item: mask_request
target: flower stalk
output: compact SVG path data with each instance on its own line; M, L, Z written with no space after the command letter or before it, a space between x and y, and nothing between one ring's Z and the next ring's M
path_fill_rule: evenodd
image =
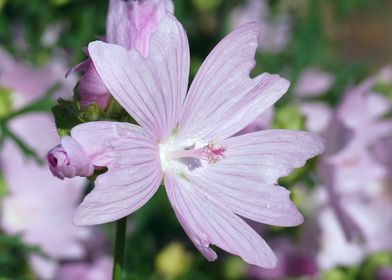
M125 241L126 231L126 227L127 217L125 217L121 219L116 221L116 225L115 246L114 256L113 269L112 280L121 280L122 278L124 262Z

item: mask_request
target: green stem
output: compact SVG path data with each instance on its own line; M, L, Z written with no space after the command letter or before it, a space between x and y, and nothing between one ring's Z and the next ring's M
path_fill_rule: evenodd
M126 232L126 227L127 217L124 217L116 222L116 230L115 245L114 258L113 269L112 280L120 280L122 279L122 275L124 262L125 240Z

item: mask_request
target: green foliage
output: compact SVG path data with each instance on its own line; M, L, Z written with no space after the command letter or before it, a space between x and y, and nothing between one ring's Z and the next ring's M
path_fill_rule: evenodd
M7 194L7 188L6 183L3 176L0 173L0 198L1 200L4 196L5 195Z
M37 254L43 257L45 257L38 248L26 245L19 236L8 236L0 232L0 277L5 277L2 279L35 280L36 278L30 269L26 257L31 254Z
M69 66L76 64L85 58L82 48L92 41L105 34L105 21L108 1L82 0L14 0L10 1L0 0L0 40L2 45L16 57L36 65L44 64L61 50L66 52ZM344 64L340 58L338 46L330 42L326 35L323 19L323 4L332 4L337 17L343 19L356 12L370 8L375 10L382 0L369 1L365 0L314 0L302 1L306 7L300 11L292 7L293 1L275 1L268 1L272 5L274 13L278 13L286 2L293 23L290 42L285 50L277 54L256 53L257 65L251 76L264 72L279 73L292 82L293 87L304 69L310 66L319 67L334 74L336 81L333 87L321 100L334 106L340 101L343 93L349 84L355 84L369 74L369 67L363 60L350 65ZM164 261L168 244L180 244L182 249L169 252L175 255L189 254L191 259L181 273L172 278L187 280L212 279L243 279L246 268L241 259L234 257L228 257L221 250L217 249L220 258L214 264L208 263L195 248L181 228L168 201L163 188L160 188L157 194L142 208L130 217L129 234L127 238L125 279L162 279L163 272L157 266L157 256L163 254ZM0 89L0 123L2 140L6 137L16 143L26 156L39 160L35 152L21 139L9 129L7 122L18 116L34 112L46 112L52 110L60 137L69 134L71 129L78 124L90 121L105 120L115 120L136 123L113 98L105 110L101 110L95 103L84 109L80 108L76 93L73 101L59 100L54 107L51 97L56 88L55 85L43 98L17 111L11 112L11 93L5 89ZM174 0L176 15L185 27L189 36L191 52L191 80L195 75L203 60L219 40L229 32L229 15L234 6L245 1L201 0ZM36 249L27 246L17 237L8 237L0 235L0 279L34 279L27 263L27 255L39 253ZM323 274L323 280L357 280L374 279L374 275L378 268L391 265L391 254L381 253L369 257L364 263L356 267L346 268L336 268ZM277 105L273 128L288 129L304 129L304 119L297 106L293 105L293 95L289 92ZM290 175L279 180L280 184L292 189L297 182L311 189L317 185L312 175L316 159L307 163L305 167L297 169ZM64 30L57 43L53 47L44 46L41 39L48 26L59 22L64 23ZM269 236L287 235L295 236L301 228L268 227ZM381 82L376 85L375 90L392 99L391 86ZM0 198L7 192L3 177L0 177ZM300 206L302 197L294 191L293 199ZM107 169L95 171L91 181ZM108 232L111 239L113 238L108 225ZM69 99L74 98L70 92Z
M303 130L304 126L304 118L298 107L293 105L284 105L286 106L279 107L276 111L274 119L272 124L272 128L277 129Z
M377 273L379 269L384 267L388 267L392 265L392 256L390 252L379 252L371 255L366 258L362 263L357 266L336 268L330 270L323 273L322 280L360 280L377 279Z
M11 93L8 89L2 88L0 88L0 118L1 118L9 114L11 110Z
M58 133L62 137L67 136L65 135L70 135L70 130L75 126L83 122L77 117L78 113L78 109L73 101L66 101L60 99L57 104L52 109L52 113L54 117Z

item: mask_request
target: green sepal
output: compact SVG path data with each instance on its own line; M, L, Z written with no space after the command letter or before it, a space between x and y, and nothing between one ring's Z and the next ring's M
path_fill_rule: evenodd
M104 167L100 168L95 168L94 173L90 176L86 178L91 182L95 182L96 178L100 175L106 172L107 172L108 168L107 167Z
M87 108L81 109L78 113L78 118L83 121L86 122L95 121L99 119L101 112L100 108L99 107L96 103L92 103L94 104L90 104Z

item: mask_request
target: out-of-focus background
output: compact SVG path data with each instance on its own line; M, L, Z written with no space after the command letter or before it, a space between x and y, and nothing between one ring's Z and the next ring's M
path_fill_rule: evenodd
M237 26L250 21L259 22L262 26L255 74L263 72L278 73L291 81L291 87L283 99L243 132L267 128L301 129L317 132L327 139L328 151L279 182L292 192L292 198L305 216L304 224L293 229L251 224L275 250L280 265L272 271L246 265L240 258L229 255L218 249L219 259L211 264L195 249L178 223L162 188L146 205L128 218L125 279L323 279L330 280L371 279L392 279L392 121L391 117L392 83L392 1L383 0L174 0L175 14L187 31L191 50L191 78L216 43ZM47 151L60 141L50 111L58 98L71 99L79 76L74 72L65 80L67 70L85 59L84 46L104 35L108 1L78 0L0 0L0 206L0 280L15 279L105 280L111 278L114 224L82 228L72 226L72 212L92 185L82 178L61 180L53 177L43 161Z

